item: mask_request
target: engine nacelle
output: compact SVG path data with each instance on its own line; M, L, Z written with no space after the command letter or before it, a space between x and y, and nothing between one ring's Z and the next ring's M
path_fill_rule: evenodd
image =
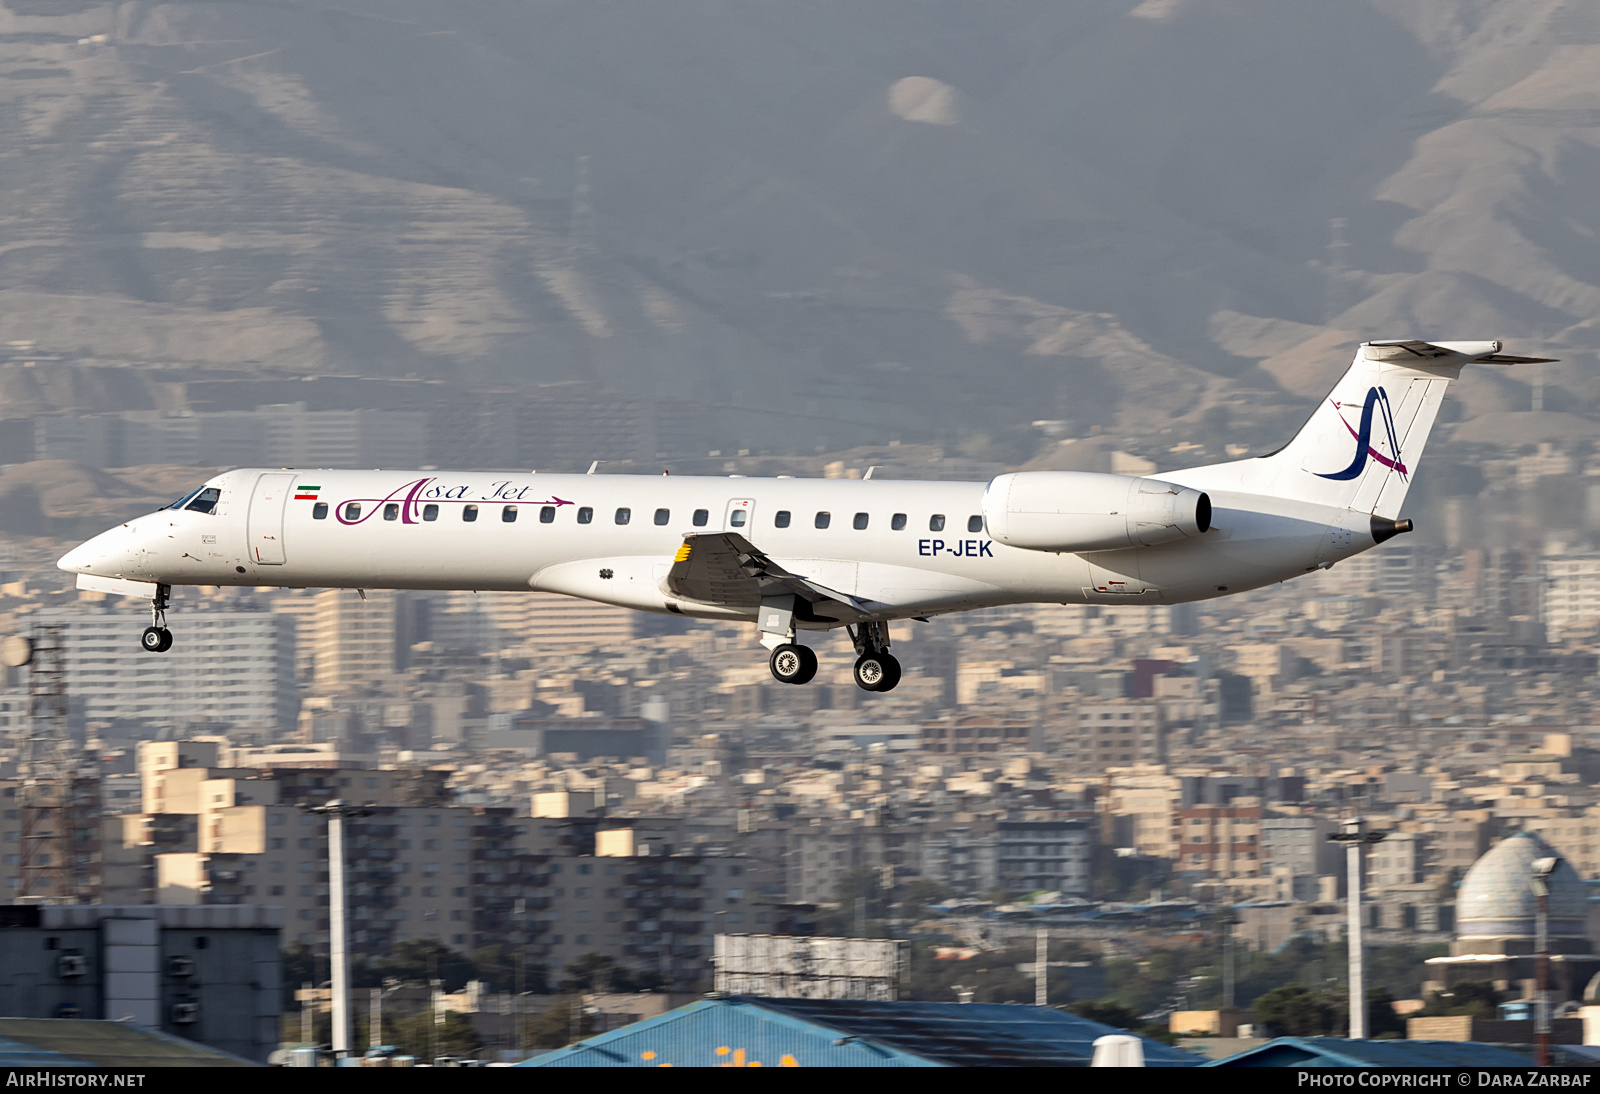
M1069 472L1021 472L999 475L988 484L981 504L988 534L1003 545L1032 550L1075 553L1157 545L1203 534L1211 525L1211 501L1205 493L1156 479L1097 473Z

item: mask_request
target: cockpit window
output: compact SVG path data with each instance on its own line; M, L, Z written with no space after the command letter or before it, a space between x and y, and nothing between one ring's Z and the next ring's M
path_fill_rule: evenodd
M220 490L215 487L206 487L197 492L192 501L186 506L186 510L200 512L209 514L213 513L220 497Z
M165 508L172 510L187 510L205 513L212 513L221 495L218 487L202 486L180 498Z

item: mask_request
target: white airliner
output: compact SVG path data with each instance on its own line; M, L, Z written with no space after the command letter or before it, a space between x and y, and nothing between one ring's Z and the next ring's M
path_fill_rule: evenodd
M532 474L528 473L239 469L218 475L170 506L115 527L71 551L58 562L85 589L149 597L154 619L141 638L145 649L164 653L173 643L164 615L174 585L548 591L646 611L755 622L778 681L805 684L818 670L815 652L797 642L798 631L847 627L856 647L855 680L866 691L890 691L901 675L890 649L889 622L1014 603L1170 603L1208 599L1267 585L1325 568L1412 528L1400 510L1449 381L1469 362L1509 364L1543 360L1502 355L1499 342L1385 341L1362 344L1352 366L1290 443L1270 455L1143 477L1073 472L1015 472L982 482Z

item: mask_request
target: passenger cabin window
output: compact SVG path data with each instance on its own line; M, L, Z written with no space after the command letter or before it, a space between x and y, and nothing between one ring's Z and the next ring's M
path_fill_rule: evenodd
M983 531L983 520L981 515L970 515L967 524L967 530L971 533L977 533Z
M426 522L432 522L437 520L439 513L439 508L437 504L425 504L422 513L422 519Z
M325 502L319 502L314 504L312 514L314 520L325 520L329 512L329 505Z
M774 522L775 528L786 528L790 526L791 520L791 515L790 511L778 511L775 515Z
M818 511L814 520L814 526L818 529L824 529L828 528L831 522L831 513L824 511Z
M220 496L220 490L215 487L207 487L200 490L184 509L208 514L213 513Z
M616 525L628 525L631 519L631 508L621 507L616 510L614 519Z
M869 515L864 512L859 512L854 515L853 522L853 528L856 530L863 530L867 529L869 521Z
M478 517L478 506L469 504L463 507L462 518L464 522L475 522Z
M577 523L582 524L588 524L592 522L594 513L592 507L579 507L577 514Z
M694 511L692 522L695 527L706 527L709 521L709 512L705 509L698 509Z
M896 531L903 530L907 527L907 515L903 513L895 513L891 519L891 528Z
M670 517L670 510L665 508L658 508L654 514L654 524L658 526L664 526L668 524Z
M384 505L383 519L387 521L393 521L399 519L400 507L399 503L388 503Z
M517 506L513 505L505 505L502 510L502 521L506 523L512 523L516 521L517 517Z
M360 520L362 509L361 503L352 502L346 504L344 507L343 519L347 522L354 522Z
M944 530L945 526L945 517L942 513L930 516L929 525L929 531L939 532Z
M556 514L556 506L541 506L539 519L541 523L549 524L554 522Z
M730 525L734 527L741 527L745 526L748 516L748 511L744 509L735 509L729 516Z

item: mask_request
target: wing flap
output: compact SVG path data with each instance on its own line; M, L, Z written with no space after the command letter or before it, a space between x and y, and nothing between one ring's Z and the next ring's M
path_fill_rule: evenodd
M833 590L780 567L737 532L687 534L666 577L667 588L674 596L712 604L757 607L763 600L790 593L799 599L796 616L809 621L860 622L878 618L861 599Z

